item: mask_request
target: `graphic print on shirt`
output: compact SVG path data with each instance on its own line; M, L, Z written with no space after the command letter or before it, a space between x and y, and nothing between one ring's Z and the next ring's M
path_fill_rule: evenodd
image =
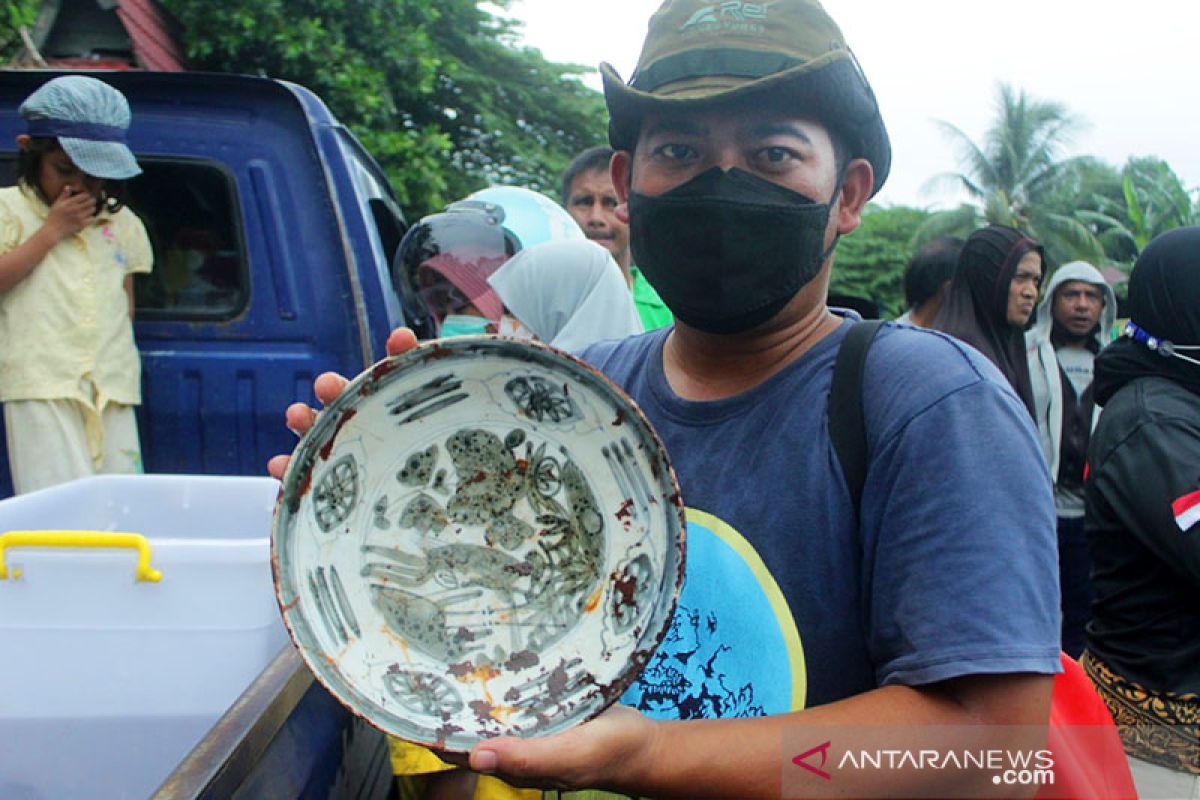
M620 700L657 719L684 719L758 716L803 709L807 690L803 649L795 621L774 578L751 545L737 531L714 516L689 508L687 512L687 562L685 583L668 633L637 681Z
M112 261L120 270L122 274L128 272L128 260L119 240L115 234L111 223L105 223L100 231L102 239L109 247L112 253Z

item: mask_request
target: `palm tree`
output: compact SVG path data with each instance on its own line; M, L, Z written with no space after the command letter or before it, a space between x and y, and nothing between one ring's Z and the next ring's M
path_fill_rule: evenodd
M1054 187L1056 179L1075 159L1061 159L1062 151L1082 124L1062 103L1037 99L1002 82L997 88L996 118L980 145L975 143L960 129L949 122L937 121L945 136L955 144L962 155L962 172L939 174L926 183L926 191L949 187L965 191L970 201L956 209L933 215L915 236L918 242L949 233L965 234L985 223L1003 224L1018 228L1040 241L1047 249L1050 260L1058 263L1075 258L1102 259L1103 251L1091 229L1073 213L1059 213L1042 202Z

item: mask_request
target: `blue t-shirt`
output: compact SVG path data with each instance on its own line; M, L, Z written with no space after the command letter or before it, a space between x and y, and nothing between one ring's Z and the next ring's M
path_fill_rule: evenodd
M689 519L686 581L672 628L640 679L622 700L660 718L730 717L777 713L827 703L889 684L920 685L969 674L1059 671L1059 605L1054 502L1032 419L992 364L969 347L938 333L886 324L867 356L864 398L869 463L858 522L828 431L827 402L837 350L849 327L848 323L766 382L738 396L711 402L681 400L668 386L661 363L666 330L590 347L583 355L633 396L663 439L679 479Z

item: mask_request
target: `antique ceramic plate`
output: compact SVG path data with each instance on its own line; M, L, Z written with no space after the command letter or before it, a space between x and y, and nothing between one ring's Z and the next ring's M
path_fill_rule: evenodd
M616 700L639 673L667 629L683 577L685 532L682 502L665 450L633 402L596 370L547 346L495 337L465 337L424 345L360 374L320 416L291 459L274 519L272 545L277 594L287 627L312 672L343 704L389 734L440 749L462 752L486 737L550 735L592 717Z

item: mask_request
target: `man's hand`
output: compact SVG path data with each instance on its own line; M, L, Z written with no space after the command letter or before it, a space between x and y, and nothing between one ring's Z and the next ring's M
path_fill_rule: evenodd
M96 199L86 192L76 191L69 186L65 186L50 208L45 225L52 231L58 242L85 229L95 221Z
M314 380L314 393L322 405L328 405L336 399L348 383L348 379L338 373L328 372L320 375ZM287 408L285 414L287 427L299 436L306 434L312 427L317 417L318 411L303 403L294 403ZM386 351L389 356L399 355L415 347L418 343L415 334L408 328L398 328L390 334L386 343ZM273 478L282 479L290 460L290 455L277 455L268 460L267 471Z
M593 720L558 734L539 738L523 739L507 737L487 740L474 747L469 754L469 767L475 771L496 776L515 786L548 789L605 789L621 791L621 780L625 779L636 785L642 772L641 765L655 760L658 723L627 706L614 705Z

